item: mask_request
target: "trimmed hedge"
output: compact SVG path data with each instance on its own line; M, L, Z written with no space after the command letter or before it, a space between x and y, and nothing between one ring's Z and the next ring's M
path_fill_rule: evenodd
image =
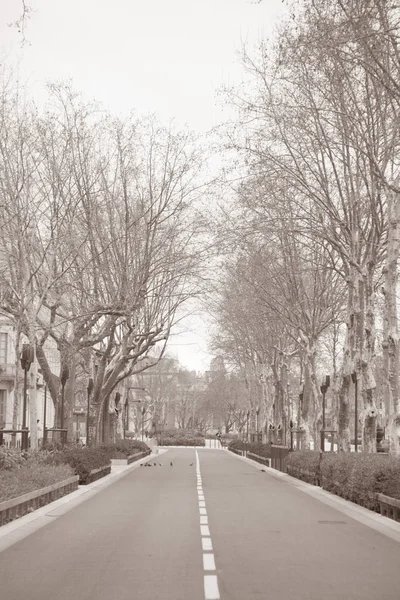
M159 437L157 441L164 446L205 446L205 441L204 437L186 437L182 436L172 437L164 437L163 435L162 440Z
M54 484L69 478L74 474L72 468L68 465L64 464L56 465L34 464L32 460L30 464L11 469L4 469L1 474L0 481L0 502L21 496L23 495Z
M150 448L143 442L136 440L128 440L124 439L116 442L112 444L103 444L97 447L108 455L110 459L126 458L131 455L136 453L143 452L150 453Z
M200 432L196 430L170 429L158 434L157 435L157 444L164 446L205 446L205 440L204 435Z
M74 448L70 447L63 450L54 452L48 459L49 464L69 464L72 468L75 474L80 476L80 481L87 481L91 471L103 467L111 466L111 460L108 452L98 447L93 448L81 447Z
M294 451L288 456L287 463L289 472L298 478L313 483L319 480L323 487L329 491L373 510L379 510L379 504L375 498L376 493L380 493L400 500L400 458L392 455L353 453L323 453L321 460L319 451ZM304 472L296 472L296 468Z
M250 452L259 456L266 458L271 458L271 448L269 444L255 443L247 443L240 439L236 439L229 442L228 449L236 453L240 451L245 451Z

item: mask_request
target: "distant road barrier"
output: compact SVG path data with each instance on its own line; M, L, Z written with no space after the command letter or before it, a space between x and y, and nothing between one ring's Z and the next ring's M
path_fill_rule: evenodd
M222 449L222 445L219 439L205 439L205 448L214 449Z

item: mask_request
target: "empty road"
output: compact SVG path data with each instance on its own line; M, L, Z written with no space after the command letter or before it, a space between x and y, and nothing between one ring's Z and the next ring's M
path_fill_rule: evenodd
M400 599L400 544L286 482L224 451L213 450L171 449L164 454L150 459L158 466L137 468L70 510L67 503L60 508L45 507L50 523L0 552L0 597L9 600L42 600L47 597L62 600L259 600L307 600Z

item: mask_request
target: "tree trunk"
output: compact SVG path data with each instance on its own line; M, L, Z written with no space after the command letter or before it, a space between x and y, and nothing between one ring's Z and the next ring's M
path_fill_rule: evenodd
M382 346L383 350L384 376L384 403L388 421L390 452L396 454L400 453L399 435L400 431L399 386L399 337L396 293L398 278L397 272L400 249L400 205L399 198L394 194L388 194L388 218L389 222L387 256L384 271L385 280L384 285L384 310L383 323L384 329Z
M316 349L315 344L304 332L299 330L302 347L304 375L304 382L303 397L301 415L302 425L305 431L303 438L303 447L309 450L311 446L310 442L313 440L315 450L317 447L318 435L316 431L316 421L320 407L320 397L317 384L315 361Z
M377 419L378 413L375 400L375 392L376 384L373 371L375 332L374 320L375 296L372 279L372 273L368 273L364 279L363 286L360 286L364 292L361 306L363 314L363 331L361 359L363 409L362 413L363 419L363 451L369 453L376 452L376 439Z
M30 432L30 450L38 450L38 439L37 416L37 368L36 357L31 365L29 375L30 379L29 388L29 396Z
M20 360L20 342L21 334L20 323L18 319L16 327L15 348L15 374L14 397L13 402L12 425L13 430L18 428L18 420L20 403L21 399L20 384L20 375L21 371ZM12 447L16 447L17 440L16 439L16 434L12 434Z

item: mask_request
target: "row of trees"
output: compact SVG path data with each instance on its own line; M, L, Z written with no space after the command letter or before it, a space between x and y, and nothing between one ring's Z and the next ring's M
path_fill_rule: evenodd
M36 417L36 384L38 363L55 406L58 426L60 422L61 377L67 378L65 393L65 423L72 432L72 414L77 381L88 383L91 379L91 438L99 439L104 409L111 395L126 378L154 364L162 355L172 327L187 300L198 294L201 271L206 251L198 242L203 233L196 206L203 189L199 182L201 154L191 135L162 127L153 119L129 119L122 121L107 114L98 106L86 103L66 86L50 86L47 106L42 110L24 100L24 94L13 77L2 74L0 97L0 311L15 322L17 358L24 338L29 340L37 359L31 369L30 402L32 447L37 446ZM49 361L52 347L59 353L60 369L56 374ZM19 397L17 392L12 426L17 426Z
M255 56L243 55L247 78L242 87L228 92L239 116L224 138L226 149L244 158L232 205L224 214L219 233L220 244L226 251L223 277L213 312L219 324L213 347L243 375L252 411L257 403L263 406L267 426L291 421L304 429L305 446L318 441L322 420L322 397L320 385L328 372L331 376L331 424L338 431L341 450L350 450L350 410L357 384L364 452L375 451L377 422L381 404L385 411L391 451L398 453L400 419L398 373L399 365L397 302L397 272L400 243L399 163L400 13L395 0L304 0L291 3L291 17L281 29L274 45L261 44Z

